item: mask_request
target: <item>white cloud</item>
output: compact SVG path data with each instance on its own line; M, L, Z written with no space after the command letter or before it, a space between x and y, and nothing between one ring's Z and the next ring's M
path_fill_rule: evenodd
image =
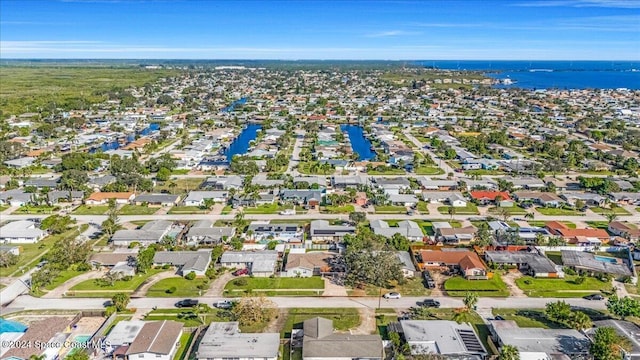
M366 35L366 37L378 38L387 37L409 36L419 35L422 33L414 31L394 30L389 30L391 31L386 31L371 33Z
M534 1L518 3L514 3L513 6L532 7L594 7L617 8L635 9L640 7L640 1L634 0L542 0L538 1Z

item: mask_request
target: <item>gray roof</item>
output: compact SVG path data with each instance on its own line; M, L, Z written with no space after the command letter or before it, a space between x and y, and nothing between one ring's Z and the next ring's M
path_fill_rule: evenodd
M243 263L248 265L252 272L273 272L278 258L278 251L266 250L264 251L227 251L223 253L220 259L221 264L230 263L232 264L237 263Z
M513 345L521 352L538 352L550 354L555 353L563 353L567 355L575 355L588 353L590 345L589 339L584 335L576 330L570 329L519 328L513 321L503 320L490 320L490 323L497 335L503 343Z
M385 177L376 177L375 180L376 184L380 186L398 186L409 187L410 183L408 179L404 177L397 177L393 178Z
M284 223L274 223L274 224L257 221L253 221L248 227L248 230L252 230L255 233L272 233L293 232L297 232L301 226L299 224L293 223L288 224Z
M268 187L276 186L280 186L284 184L284 180L280 179L268 179L266 175L260 174L256 175L252 179L251 183L254 185L258 185Z
M112 236L112 241L117 242L126 242L124 241L133 242L137 241L144 242L156 242L162 239L172 225L172 221L162 220L155 220L147 223L139 229L133 230L117 230Z
M416 271L416 268L411 258L411 255L406 251L398 251L397 250L396 255L398 258L402 263L404 269L411 271Z
M36 223L31 221L25 220L20 220L8 223L0 228L0 239L7 238L39 238L45 234L45 232L37 227Z
M298 183L305 182L309 184L318 184L324 186L326 185L326 179L325 177L317 176L300 176L298 177L294 177L293 179L293 183Z
M179 199L179 195L168 194L164 194L160 193L161 194L141 194L135 197L134 201L138 202L159 203L175 203Z
M397 227L390 227L386 221L380 220L373 220L370 225L376 235L379 235L387 237L391 237L396 234L399 234L406 237L423 237L424 235L420 226L416 223L412 221L400 221L397 225Z
M324 220L313 220L310 225L310 232L311 236L343 236L347 234L351 234L355 233L355 227L353 226L334 225L330 225L328 221Z
M50 202L57 202L61 199L81 199L84 197L84 193L81 191L66 191L55 190L47 193L47 197Z
M238 326L238 322L212 322L209 326L201 340L198 348L196 358L201 359L218 358L222 357L237 358L274 358L278 356L280 340L278 333L241 333Z
M22 189L11 189L13 190L9 190L2 192L0 192L0 199L4 202L9 202L9 198L10 199L17 201L26 202L24 203L31 201L33 194L24 192Z
M116 181L116 177L111 175L105 175L103 176L89 179L89 184L92 185L96 185L101 187L108 184Z
M187 239L194 238L207 238L212 240L219 241L226 236L227 238L232 237L235 233L235 227L214 227L212 222L209 220L200 220L193 225L188 231L186 235Z
M411 194L390 194L389 196L389 200L394 203L398 203L402 202L403 203L417 203L418 201L417 197L415 195Z
M211 177L206 179L204 186L209 186L220 187L226 189L235 188L239 188L243 186L243 177L235 175L228 175L230 176L225 176Z
M381 358L383 351L382 338L378 335L365 335L333 334L333 321L321 318L315 318L304 321L303 329L304 333L303 344L303 358L362 358L377 359Z
M209 265L211 258L211 250L202 249L204 250L192 251L159 251L155 253L153 260L154 263L161 264L171 264L175 266L181 266L183 272L188 270L205 271Z
M306 202L312 199L316 200L321 201L323 196L323 190L303 190L287 189L283 189L280 194L281 199L298 199L302 200Z
M185 197L184 202L199 202L205 200L203 199L225 198L229 195L227 191L190 191L186 198Z
M5 161L4 164L11 166L18 167L22 167L29 166L37 159L33 157L22 157L20 158Z
M367 183L367 178L364 176L343 176L339 175L332 177L331 181L334 186L337 185L366 185Z
M440 320L401 320L400 323L404 336L410 347L412 355L424 354L461 355L465 354L482 356L488 354L472 327L466 323L459 324L454 321Z
M539 254L523 252L497 251L486 251L484 254L487 259L495 263L504 264L528 264L529 267L537 273L553 273L557 272L555 264L550 260L544 256Z
M25 181L24 186L34 186L39 188L44 187L53 188L57 187L58 184L60 180L60 178L49 179L45 178L30 178Z
M428 188L433 186L440 187L450 187L457 186L457 181L453 180L443 179L434 179L427 177L418 177L417 179L423 187Z
M143 327L146 322L139 320L122 320L117 323L110 331L106 338L107 342L111 343L111 346L116 347L124 344L128 344L132 343L135 338Z
M563 265L598 272L620 275L631 275L631 272L627 265L597 260L594 254L581 251L561 250Z

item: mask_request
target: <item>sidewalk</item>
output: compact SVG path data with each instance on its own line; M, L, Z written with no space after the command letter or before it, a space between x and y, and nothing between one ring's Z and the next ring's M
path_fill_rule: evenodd
M106 274L106 271L90 271L90 272L82 274L68 280L64 283L52 290L43 295L42 298L51 298L51 299L64 297L64 294L68 291L74 286L82 282L87 280L100 278Z

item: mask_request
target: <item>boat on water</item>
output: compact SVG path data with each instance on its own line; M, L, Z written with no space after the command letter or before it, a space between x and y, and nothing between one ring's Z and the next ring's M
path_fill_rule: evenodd
M551 69L530 69L529 72L553 72L553 70Z

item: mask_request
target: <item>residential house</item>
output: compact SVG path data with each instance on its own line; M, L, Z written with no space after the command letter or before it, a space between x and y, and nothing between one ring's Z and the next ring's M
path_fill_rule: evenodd
M3 352L2 359L21 360L29 360L32 356L36 356L40 359L47 360L53 360L57 359L61 350L60 343L64 343L68 339L70 326L72 322L70 317L62 317L58 316L50 317L43 315L40 320L33 321L17 340L22 344L32 344L32 346L4 346L0 347L0 352ZM5 342L5 336L1 339Z
M506 206L513 206L511 199L508 192L496 191L471 191L470 193L471 197L479 203L483 205L491 204L495 204L503 207Z
M612 234L626 238L632 241L636 241L640 239L640 229L633 224L626 222L617 221L613 221L608 225L608 229Z
M458 184L456 180L440 179L435 179L427 177L418 177L417 179L420 184L424 190L433 191L437 190L438 191L449 191L458 189Z
M119 354L123 355L147 322L140 320L122 320L117 322L109 332L105 339L105 352L115 357Z
M243 177L235 175L228 175L230 176L225 176L211 177L206 179L201 186L202 189L225 190L235 189L237 190L243 188Z
M397 258L401 261L401 270L405 278L415 278L418 273L410 253L406 251L397 251L396 254Z
M475 252L462 249L446 249L450 251L439 251L423 250L419 252L419 259L425 267L446 267L452 270L460 272L466 279L487 279L487 272L486 267Z
M333 188L343 189L350 188L358 188L359 186L363 186L368 185L368 181L367 177L360 175L352 176L348 176L336 175L331 178L331 184Z
M623 205L640 205L640 193L620 192L615 192L617 193L613 193L609 194L609 197L617 203Z
M587 359L589 355L590 341L583 333L573 329L550 329L530 327L524 328L520 328L514 320L489 320L489 329L494 342L500 347L506 344L516 347L519 352L521 359L556 359L560 360L579 359Z
M325 272L329 272L333 270L332 261L336 256L336 253L314 251L310 252L300 253L291 251L288 255L284 271L285 271L287 277L305 277L318 276Z
M33 165L36 160L36 158L32 157L20 157L22 158L18 158L10 160L7 160L3 163L9 167L19 169L28 167L32 165Z
M358 335L334 333L333 321L323 318L317 317L311 319L305 320L303 324L302 355L302 360L351 360L356 359L381 360L385 358L383 344L380 335Z
M36 177L34 178L30 178L25 181L24 184L25 187L34 187L39 190L48 189L56 189L60 181L60 177L54 178L44 178Z
M277 240L288 242L295 241L302 241L303 229L299 224L295 223L286 224L284 223L276 223L272 224L268 221L252 221L247 229L247 234L250 231L252 235L250 236L252 241Z
M475 360L482 360L486 358L488 354L473 327L467 323L458 323L454 321L442 320L402 320L398 323L392 323L390 327L390 331L399 333L400 337L405 340L408 345L411 355L439 355L445 358Z
M213 226L213 222L209 220L199 220L190 227L185 236L185 241L190 244L204 244L211 245L223 243L225 240L230 239L235 235L235 227L219 226Z
M280 333L246 333L240 331L238 322L211 322L199 343L194 357L199 360L213 360L246 359L276 360L279 358L280 340Z
M0 254L11 254L17 256L21 254L22 248L21 246L1 245L0 246Z
M518 189L535 190L539 190L547 186L541 179L533 177L505 177L504 180L513 184L513 189L518 190Z
M46 236L46 232L38 228L37 224L35 222L27 220L19 220L17 221L10 222L0 227L0 243L19 244L33 244L38 242Z
M196 251L157 251L154 256L153 261L154 265L158 266L169 265L177 267L180 275L185 276L192 272L199 277L205 276L206 271L211 263L211 249L200 249Z
M530 202L546 207L559 207L566 202L559 196L554 193L545 192L519 191L514 193L514 197L520 202Z
M185 198L183 202L185 206L196 206L200 207L205 205L205 200L210 199L217 203L223 203L227 201L228 195L228 191L190 191L186 198Z
M47 192L47 201L49 205L54 205L60 203L71 203L78 204L82 202L84 195L83 191L71 191L65 190L63 191L57 190Z
M364 192L357 192L356 195L354 203L358 206L363 206L367 204L368 202L367 194Z
M522 251L510 252L512 251L485 251L484 255L487 262L488 263L503 265L511 265L515 266L524 273L533 277L554 278L559 278L564 277L564 273L550 260L546 257L537 253Z
M376 177L375 180L375 186L379 188L384 190L388 195L396 194L400 194L401 190L405 190L410 189L410 183L408 179L403 177L392 178L382 177Z
M132 243L137 242L144 246L147 246L151 244L160 242L169 232L173 224L171 221L163 220L155 220L144 224L141 228L133 230L127 230L125 229L116 231L112 236L111 240L114 246L128 246Z
M460 228L448 227L440 227L436 230L434 227L435 238L438 242L442 242L444 244L469 244L475 237L477 230L473 225L468 226Z
M420 226L416 223L412 221L402 221L398 222L397 226L392 227L386 222L382 220L375 220L370 222L370 226L373 231L376 235L384 236L390 238L397 234L401 235L406 238L410 241L422 241L424 237L424 234Z
M220 261L221 266L229 268L247 268L253 276L260 277L268 277L274 274L275 269L278 259L278 251L265 250L263 251L227 251L221 256Z
M415 195L411 194L390 194L389 197L389 201L390 201L392 205L411 207L416 206L419 201L417 197Z
M592 253L570 250L561 250L562 261L564 266L571 268L581 273L598 274L610 274L620 279L626 276L631 276L632 274L629 268L622 259L611 257L596 256Z
M288 201L293 203L297 205L302 205L312 209L314 209L322 203L325 194L324 190L307 190L287 189L283 189L280 193L280 199L284 201Z
M135 194L132 192L94 192L85 200L85 204L90 205L101 205L108 204L109 200L114 199L117 204L127 204L134 200Z
M450 206L455 207L466 207L467 205L467 201L462 195L457 193L453 193L447 198L447 202Z
M600 229L572 229L563 223L555 221L545 223L545 227L551 234L563 237L568 242L572 244L579 244L583 238L590 238L598 240L601 243L609 243L610 237L606 230Z
M111 175L105 175L100 177L90 178L88 183L87 184L89 187L95 191L98 191L105 186L112 183L116 182L116 177Z
M348 225L332 225L326 220L312 220L310 226L310 240L314 242L342 242L345 235L350 234L355 234L356 230L354 226Z
M165 320L163 321L146 322L134 340L129 346L125 353L128 360L139 360L151 358L161 360L172 360L180 346L180 340L183 330L183 323Z
M134 200L135 204L139 206L145 204L150 207L170 207L178 204L180 200L180 196L171 194L141 194L136 196Z
M0 205L9 205L12 207L20 207L32 202L34 195L33 193L27 193L23 191L25 190L19 189L13 189L1 192L0 193Z
M566 200L567 203L572 206L576 206L576 202L579 200L583 201L587 206L603 206L605 202L606 198L598 194L592 193L569 192L561 193L561 197Z
M111 269L117 265L123 262L128 263L135 263L137 255L138 249L121 249L125 251L109 252L105 252L93 253L90 257L88 262L95 268L99 269L102 268L107 269Z

